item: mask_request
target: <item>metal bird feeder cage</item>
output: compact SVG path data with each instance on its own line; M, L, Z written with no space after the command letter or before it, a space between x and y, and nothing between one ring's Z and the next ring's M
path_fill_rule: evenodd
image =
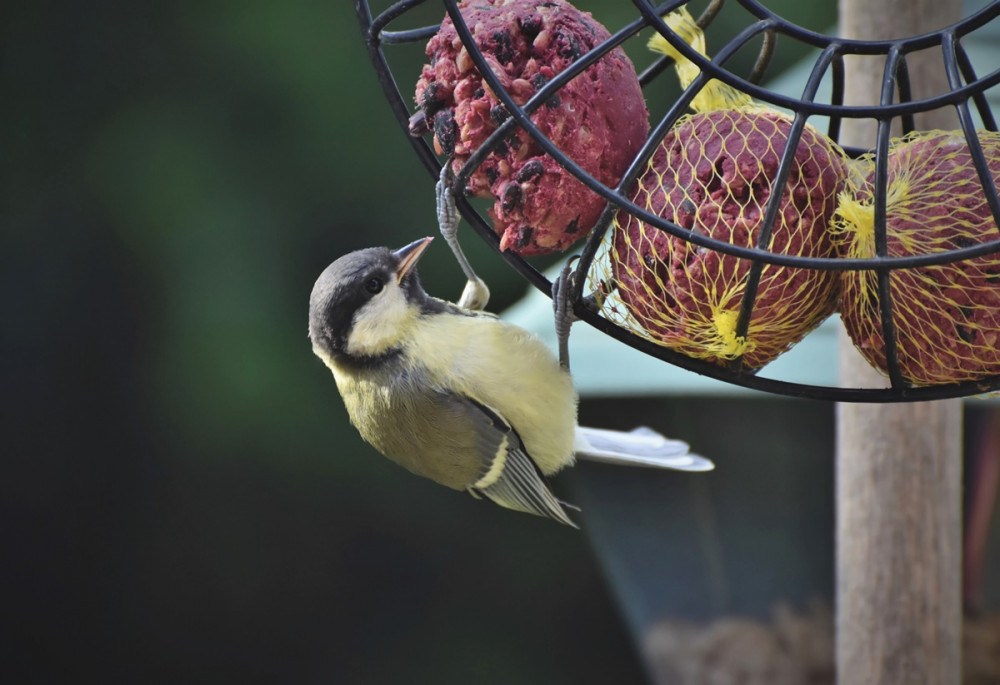
M456 178L455 187L460 189L483 160L503 144L504 138L520 127L549 155L608 204L581 248L572 300L578 317L606 334L659 359L712 378L758 390L792 396L840 401L887 402L926 400L980 394L1000 389L1000 375L933 385L913 385L901 374L898 351L899 330L891 314L896 303L890 289L890 276L895 272L955 263L1000 253L1000 230L994 239L920 254L892 255L887 252L886 219L887 169L891 138L915 130L914 115L942 108L954 109L983 193L995 225L1000 227L1000 203L978 130L997 131L997 126L985 93L1000 82L1000 68L984 75L977 74L963 42L1000 15L1000 2L992 2L956 24L923 35L888 41L848 40L808 30L777 15L755 0L733 0L748 16L748 24L725 44L714 46L711 60L691 48L663 22L662 16L688 4L676 1L655 5L645 0L633 0L636 17L545 84L524 105L518 105L489 68L460 12L458 0L400 0L374 16L367 0L356 0L357 13L375 70L400 126L407 132L413 104L413 86L420 74L422 62L409 63L404 73L393 73L386 52L404 43L422 46L438 31L439 25L414 25L411 12L422 5L437 5L441 18L447 13L476 68L510 114L470 157ZM768 265L842 273L865 271L877 274L879 312L889 388L855 388L811 385L770 378L744 366L740 358L721 364L685 355L640 335L585 304L586 286L602 244L606 244L616 212L627 212L646 224L698 247L751 261L737 319L737 332L746 335L762 270ZM774 181L776 189L786 184L797 144L809 119L824 119L824 134L837 143L845 119L866 119L878 124L874 150L842 147L848 158L873 158L873 196L875 256L854 258L806 256L769 251L766 240L778 213L778 201L766 203L762 232L755 245L739 246L675 224L634 203L629 192L666 134L681 119L700 90L714 78L760 102L788 113L792 124ZM532 121L530 116L578 74L647 28L659 33L700 69L700 74L658 120L650 121L650 134L615 188L603 185L557 147ZM800 97L789 97L760 86L776 41L791 41L817 55ZM845 105L845 57L858 55L883 59L885 71L878 105ZM460 196L457 204L465 219L507 262L536 287L548 294L552 283L529 261L511 251L502 251L491 221ZM934 51L948 78L949 90L920 100L914 95L907 61L918 51ZM407 136L421 160L436 179L442 164L427 138ZM662 56L639 74L639 82L647 96L674 61ZM761 45L754 67L744 76L727 67L737 53L758 41ZM724 4L716 0L699 16L698 25L705 28ZM824 78L831 84L829 97L817 96Z

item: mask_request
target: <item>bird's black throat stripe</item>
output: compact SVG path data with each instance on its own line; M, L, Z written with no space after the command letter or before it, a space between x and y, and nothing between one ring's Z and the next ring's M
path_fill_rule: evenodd
M345 352L337 351L332 354L333 359L338 363L355 370L371 370L383 368L397 361L401 360L403 352L402 347L395 347L376 355L357 355L349 354Z

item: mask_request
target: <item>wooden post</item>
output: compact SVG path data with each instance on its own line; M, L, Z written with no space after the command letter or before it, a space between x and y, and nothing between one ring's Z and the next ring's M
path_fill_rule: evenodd
M884 405L842 404L837 407L836 526L837 545L836 618L838 682L844 685L952 685L961 681L961 400ZM960 0L840 0L841 35L848 38L879 39L910 36L938 29L961 18ZM884 61L867 58L847 59L846 100L849 104L870 104L879 101ZM946 90L940 48L926 58L907 60L915 97ZM841 385L855 387L885 385L885 379L874 372L843 336L840 358ZM875 121L846 120L841 143L871 148L874 140ZM957 128L951 111L929 113L916 121L919 128Z

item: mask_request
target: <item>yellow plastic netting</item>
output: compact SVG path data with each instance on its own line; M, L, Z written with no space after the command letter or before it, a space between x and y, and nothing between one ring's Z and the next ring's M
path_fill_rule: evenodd
M917 386L975 380L1000 373L1000 257L995 253L976 258L937 266L892 271L889 280L900 372L905 380ZM890 256L932 254L1000 239L963 133L932 130L892 141L888 159L886 219L887 251ZM841 314L853 343L871 364L885 372L887 368L876 271L851 271L842 275ZM856 188L842 192L834 228L834 240L840 254L846 257L871 257L876 256L873 197L874 174L870 172ZM982 131L979 136L994 185L1000 180L1000 134Z
M838 276L835 272L764 265L746 335L738 335L737 320L752 262L700 247L661 231L624 212L618 212L611 237L591 272L592 285L609 293L603 310L606 317L647 339L693 357L722 363L742 356L745 366L759 368L786 350L833 311L837 300ZM691 103L695 113L683 117L666 135L631 191L631 199L639 206L688 230L736 245L756 247L777 171L793 122L787 115L760 105L725 84L712 79ZM787 184L782 188L779 212L767 249L780 254L827 257L835 254L828 227L847 173L847 164L841 148L808 124L798 143ZM665 17L669 26L704 55L704 35L684 8ZM700 71L657 34L649 47L674 57L681 85L687 87Z

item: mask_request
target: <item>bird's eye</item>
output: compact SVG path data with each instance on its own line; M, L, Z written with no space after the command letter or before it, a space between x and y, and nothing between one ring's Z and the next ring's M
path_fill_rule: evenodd
M383 289L384 285L383 280L377 277L371 277L365 282L364 286L367 291L373 295L379 293Z

